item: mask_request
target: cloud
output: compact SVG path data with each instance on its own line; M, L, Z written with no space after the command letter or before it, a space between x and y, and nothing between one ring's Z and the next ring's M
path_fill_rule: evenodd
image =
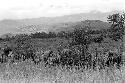
M88 12L94 10L100 11L102 12L106 12L114 10L124 10L125 6L125 1L123 0L0 0L0 19L11 18L20 18L18 19L25 18L29 18L45 16L57 16L66 14L79 13L84 12Z

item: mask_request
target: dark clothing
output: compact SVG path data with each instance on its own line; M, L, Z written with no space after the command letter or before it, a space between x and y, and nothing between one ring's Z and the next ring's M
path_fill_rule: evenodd
M8 56L9 54L12 50L11 48L7 47L5 49L4 47L4 52L5 56Z

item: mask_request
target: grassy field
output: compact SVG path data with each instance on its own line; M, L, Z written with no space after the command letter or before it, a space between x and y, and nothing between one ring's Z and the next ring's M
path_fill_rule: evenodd
M124 64L120 70L116 69L114 70L108 68L104 70L99 71L99 70L96 71L83 69L77 70L74 67L71 71L71 69L63 69L60 67L56 67L47 68L49 67L44 67L44 63L42 61L37 65L34 64L31 60L27 60L27 61L15 63L14 64L10 64L6 63L0 64L0 83L125 83L125 68ZM68 47L68 43L69 41L65 39L56 38L54 39L32 39L32 42L31 42L34 48L35 48L38 50L48 50L50 49L55 51L59 48L61 49L66 48ZM107 40L101 45L100 43L100 46L106 47L108 48L112 46L116 45L116 47L120 45L119 44L118 42L109 42L111 41L106 42ZM11 42L7 42L8 45L13 46L15 45L15 42L14 44L12 40ZM94 49L97 46L95 45L94 47L93 43L91 46L90 44L90 50ZM1 42L0 46L2 47L3 43Z
M107 69L99 71L87 70L83 69L77 70L75 68L71 70L70 69L68 70L60 68L45 68L41 62L39 65L35 65L29 61L25 61L17 64L10 64L9 66L5 66L5 64L1 64L0 71L0 83L125 83L125 66L122 67L121 70L115 69L117 70L112 70L107 68Z

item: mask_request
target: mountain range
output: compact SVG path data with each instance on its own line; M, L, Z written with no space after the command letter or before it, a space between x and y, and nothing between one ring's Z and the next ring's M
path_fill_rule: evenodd
M1 20L0 23L0 36L10 33L12 34L23 33L29 33L40 32L44 31L45 32L54 31L56 32L64 30L71 30L75 28L73 27L79 26L83 27L84 26L88 26L88 21L86 20L89 20L90 24L89 26L94 27L93 29L95 29L106 28L110 26L110 24L106 22L107 18L107 16L113 14L113 13L122 12L120 11L116 11L103 13L98 11L92 11L88 13L83 13L77 14L67 15L55 17L42 17L38 18L24 19L9 19Z

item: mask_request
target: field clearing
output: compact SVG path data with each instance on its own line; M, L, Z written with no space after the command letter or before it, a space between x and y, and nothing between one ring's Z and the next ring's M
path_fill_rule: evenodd
M121 69L121 71L117 70L108 70L110 69L99 71L95 71L82 69L78 71L74 69L70 71L70 70L63 69L59 68L45 68L41 60L40 64L36 65L32 62L29 60L30 61L26 61L15 64L11 64L8 66L7 67L7 63L0 64L0 83L125 83L125 67L124 65ZM69 41L65 39L56 38L54 39L32 39L32 41L31 43L35 49L40 50L42 49L43 51L48 50L50 49L55 51L59 48L63 49L68 47L68 43ZM108 43L104 43L101 45L100 43L100 46L103 46L108 48L115 45L117 47L119 46L119 42L112 42L108 41ZM7 42L8 45L13 46L15 45L12 40L11 42ZM92 46L90 46L90 50L95 48L96 46L97 45L92 44ZM107 40L106 40L103 42L107 42ZM0 44L3 45L3 43ZM98 47L98 44L97 46Z
M10 64L10 66L6 67L5 64L1 64L0 71L0 83L125 83L125 66L122 67L120 72L118 69L114 70L109 70L109 69L98 71L87 70L83 69L79 70L72 69L74 70L69 70L58 68L47 68L43 67L43 65L41 62L39 65L35 65L29 61L24 61L26 62L23 62L15 64Z

